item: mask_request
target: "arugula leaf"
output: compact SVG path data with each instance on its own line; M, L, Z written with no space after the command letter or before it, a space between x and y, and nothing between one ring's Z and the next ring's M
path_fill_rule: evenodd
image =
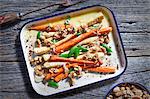
M72 47L69 52L68 57L71 57L73 54L75 58L79 55L80 51L78 47L76 46L74 47Z
M54 42L52 43L55 43L59 41L59 40L54 39L50 41Z
M106 50L108 53L112 52L111 48L110 48L105 44L101 44L101 47L102 45L105 49L106 47Z
M77 36L81 35L82 33L81 32L77 32L76 35Z
M41 34L40 30L37 34L37 39L40 39Z
M74 52L74 58L77 58L79 55L80 51L81 50L77 47Z
M69 52L68 55L69 58L74 54L75 50L77 47L75 46L76 47L72 47Z
M58 83L53 81L54 80L49 80L48 83L49 86L56 88L58 88L59 84L58 86Z
M60 54L59 56L61 57L68 58L68 54Z
M87 48L83 47L80 45L78 45L79 49L83 52L87 52L89 50Z
M69 70L69 74L70 73L75 70L72 68L70 68Z
M61 54L59 55L60 57L69 58L73 56L75 58L77 58L79 56L80 52L87 52L88 50L88 49L79 45L80 46L75 46L71 48L68 54Z

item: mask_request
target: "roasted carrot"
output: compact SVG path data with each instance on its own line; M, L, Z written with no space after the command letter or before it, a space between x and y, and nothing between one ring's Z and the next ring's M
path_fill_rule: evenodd
M64 71L63 67L62 67L58 69L57 73L48 73L45 78L46 82L47 81L51 78L56 76L63 72L64 72ZM70 68L72 66L70 65L66 65L67 68Z
M67 28L71 28L73 26L71 25L57 24L59 25L47 26L49 25L44 25L32 26L28 29L31 30L35 30L40 31L51 32L55 32L59 29L63 30L63 29Z
M45 78L43 79L46 81L47 81L53 77L54 77L60 74L62 72L59 73L55 73L57 74L51 73L46 74Z
M106 73L113 73L117 70L116 69L115 67L96 67L94 68L84 68L84 70L87 70L91 72Z
M68 73L64 74L66 73L62 73L58 75L54 78L55 83L56 82L58 82L68 77Z
M47 82L50 78L55 77L63 72L64 72L64 68L62 67L60 67L57 71L57 73L48 73L44 79L45 79ZM72 67L78 65L76 64L67 64L66 66L68 69Z
M96 67L94 68L86 68L85 70L91 71L92 72L105 73L114 73L116 69L113 67ZM67 74L63 73L61 73L54 78L55 82L58 82L68 77L68 72ZM83 69L84 69L84 68L83 67Z
M55 32L57 31L53 28L50 27L52 26L43 25L40 25L36 26L32 26L28 29L31 30L43 31L50 32Z
M97 35L95 32L99 33L98 34L98 35L108 33L111 31L112 31L112 27L106 27L108 28L104 28L100 30L94 29L96 30L92 30L89 32L82 34L79 36L73 39L69 40L69 41L64 43L59 46L58 45L55 49L55 52L58 53L65 51L72 47L83 40L89 37Z
M92 61L81 60L68 58L59 57L59 56L54 55L50 57L49 61L52 62L68 62L81 64L85 64L94 65L96 63Z
M56 43L55 44L56 47L66 42L71 39L72 39L76 37L76 34L71 34L69 35L65 38L61 40Z

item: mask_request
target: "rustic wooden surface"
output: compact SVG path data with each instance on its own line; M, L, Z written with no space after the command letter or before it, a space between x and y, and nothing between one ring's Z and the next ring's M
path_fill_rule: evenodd
M144 85L150 90L150 0L89 0L89 1L66 8L62 11L56 9L57 7L52 8L48 8L39 12L31 14L27 16L20 22L16 24L12 25L7 28L3 29L1 27L0 36L0 99L28 99L32 98L39 99L44 97L39 95L33 90L33 89L30 83L27 70L22 51L19 38L19 32L24 23L34 18L41 17L58 13L72 9L74 9L90 5L98 4L106 6L110 8L115 14L120 31L128 61L128 65L127 69L123 75L119 78L90 85L77 89L63 93L50 96L44 98L49 99L55 99L59 98L70 99L81 99L79 98L88 99L102 99L111 87L116 84L124 81L129 82L136 82L140 83ZM0 0L0 14L11 11L18 12L24 12L44 6L51 2L55 2L59 0L4 0Z

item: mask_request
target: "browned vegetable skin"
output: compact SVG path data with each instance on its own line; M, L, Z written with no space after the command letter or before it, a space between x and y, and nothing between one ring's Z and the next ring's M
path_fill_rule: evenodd
M29 30L33 30L42 31L51 32L55 32L57 31L53 28L50 27L52 26L43 25L39 25L37 26L33 26L29 27Z

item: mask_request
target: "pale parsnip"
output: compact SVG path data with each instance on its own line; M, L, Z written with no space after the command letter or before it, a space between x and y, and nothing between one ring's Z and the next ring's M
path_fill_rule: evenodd
M34 48L34 53L39 55L44 54L50 51L50 48L48 47L41 47L37 48Z
M98 42L99 37L95 36L93 37L91 37L84 40L77 44L78 45L83 45L88 43L93 42L97 40Z
M66 63L64 62L45 62L43 66L43 67L48 68L56 67L60 67L64 65L66 65Z

